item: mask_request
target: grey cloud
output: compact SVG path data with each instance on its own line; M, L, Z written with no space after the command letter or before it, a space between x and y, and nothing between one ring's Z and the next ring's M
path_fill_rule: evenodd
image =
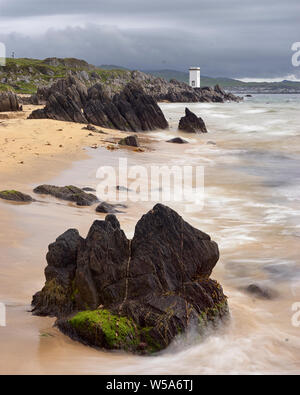
M13 33L14 27L12 22L11 31L0 35L0 40L6 43L8 52L14 51L20 56L44 58L50 56L66 57L71 56L82 58L94 64L110 63L145 69L169 68L185 70L192 64L199 64L204 74L218 76L256 77L279 76L296 72L291 65L291 46L294 41L300 41L299 24L300 5L298 0L291 0L286 4L278 0L251 1L229 0L183 0L146 1L140 0L80 1L74 0L67 2L56 1L46 2L31 0L24 2L12 0L1 2L1 14L0 21L7 25L10 20L26 23L26 18L34 18L38 26L39 16L62 15L78 15L83 26L63 26L59 29L50 29L44 32L26 36L25 32Z

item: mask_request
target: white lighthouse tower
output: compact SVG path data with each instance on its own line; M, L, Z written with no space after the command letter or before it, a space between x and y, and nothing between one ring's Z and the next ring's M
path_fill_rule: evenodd
M194 88L200 88L200 67L190 67L189 70L189 85Z

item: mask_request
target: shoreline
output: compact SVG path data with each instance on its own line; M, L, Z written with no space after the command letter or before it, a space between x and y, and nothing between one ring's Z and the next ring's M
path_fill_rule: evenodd
M95 148L102 147L106 148L114 143L119 139L125 137L131 133L119 130L96 127L96 128L106 133L99 133L87 130L83 130L84 124L46 119L34 120L26 119L31 111L40 107L39 106L24 106L24 110L22 113L18 112L1 113L0 124L0 189L16 189L17 186L22 186L26 188L26 185L41 180L49 179L55 176L60 172L70 167L74 161L88 159L89 156L86 151L87 147Z

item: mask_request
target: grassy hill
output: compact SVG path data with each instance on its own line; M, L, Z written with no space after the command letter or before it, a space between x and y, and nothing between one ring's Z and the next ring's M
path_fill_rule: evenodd
M8 58L6 61L6 66L0 68L0 91L5 91L10 90L19 93L26 93L31 94L37 91L38 86L46 86L52 84L56 79L65 77L69 71L80 73L88 86L93 73L95 73L100 77L99 82L105 82L109 79L113 79L119 77L126 78L126 70L117 69L111 70L99 68L89 64L83 60L68 58L63 59L55 58L48 58L44 60L22 58L14 59Z

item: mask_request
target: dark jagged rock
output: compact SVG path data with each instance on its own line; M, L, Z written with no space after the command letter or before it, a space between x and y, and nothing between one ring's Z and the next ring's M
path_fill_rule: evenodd
M164 129L168 128L168 124L161 109L157 104L153 97L145 93L142 86L134 83L129 83L119 95L114 95L113 101L122 115L127 121L130 126L130 129L136 132L141 130L144 131L159 129Z
M45 119L45 118L63 121L84 123L88 123L88 122L81 110L81 109L76 103L69 95L65 96L58 92L54 92L47 100L47 103L44 109L39 109L34 111L30 114L29 119Z
M123 130L130 130L129 126L126 120L120 113L113 102L106 90L100 83L99 83L88 89L88 100L87 104L84 109L85 116L92 124L104 127Z
M63 314L67 314L74 309L74 295L75 291L74 284L74 278L76 271L76 264L78 249L80 244L83 240L76 229L70 229L57 238L55 242L49 245L49 250L46 257L48 265L45 270L46 283L43 289L34 295L32 303L35 308L35 314L43 316L59 316Z
M178 129L186 132L193 133L207 133L207 130L204 122L202 118L198 117L187 108L185 108L185 116L180 119Z
M177 137L173 138L169 140L166 141L169 143L184 144L185 144L189 142L185 140L180 137Z
M80 206L89 206L97 202L98 200L96 196L92 194L88 193L77 187L71 185L71 186L60 187L51 185L40 185L34 189L34 193L40 194L51 195L57 198L68 201L76 202Z
M72 101L79 107L81 107L86 103L87 95L87 87L77 78L73 75L70 74L69 76L63 79L58 80L48 88L43 87L39 88L36 94L40 102L47 102L47 101L51 95L55 95L59 93L64 96L69 96Z
M98 83L88 89L75 77L69 76L67 79L58 81L50 88L38 94L46 99L46 108L33 111L29 117L30 119L48 118L58 120L86 123L104 127L128 131L142 131L167 128L168 124L161 110L153 98L145 93L142 87L133 83L126 85L121 93L117 94L112 97L104 86Z
M31 202L35 200L31 197L31 196L15 190L5 190L0 192L0 198L6 200L18 202Z
M120 213L123 211L120 211L116 208L121 207L125 208L125 206L124 205L116 204L110 204L106 202L101 202L96 208L96 212L103 213Z
M17 95L12 92L0 92L0 112L20 111L21 111L21 107L19 104L18 98Z
M40 88L37 93L39 99L46 102L46 105L44 109L39 109L34 111L30 114L29 119L41 119L45 118L73 122L88 123L88 122L81 110L86 103L87 99L87 89L85 85L75 77L71 75L64 79L58 80L49 88Z
M138 137L134 135L129 135L131 136L128 136L119 140L118 144L121 145L125 145L129 146L138 147L140 146L138 139Z
M158 351L168 346L175 336L191 327L195 327L201 334L207 323L215 323L219 320L228 316L227 300L220 285L209 277L219 258L218 246L208 235L194 228L186 222L173 210L160 204L158 204L137 222L133 239L128 240L115 216L111 214L106 217L105 221L95 221L90 229L86 239L82 239L76 230L69 230L49 246L49 252L47 256L46 281L45 287L32 298L33 312L40 315L54 315L58 317L57 326L72 338L89 345L111 349L123 349L141 353Z

